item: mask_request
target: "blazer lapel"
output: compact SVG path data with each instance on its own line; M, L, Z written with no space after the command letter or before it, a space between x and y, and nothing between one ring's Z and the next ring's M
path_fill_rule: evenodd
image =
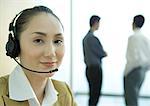
M62 92L58 94L58 99L56 103L55 102L54 106L64 106L64 105L66 98L65 100L66 93L62 93Z
M2 96L4 100L6 106L29 106L28 101L16 101L11 99L6 96Z

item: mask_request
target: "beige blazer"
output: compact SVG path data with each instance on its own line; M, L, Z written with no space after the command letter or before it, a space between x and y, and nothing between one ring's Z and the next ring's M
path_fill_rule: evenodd
M70 89L66 83L54 80L52 80L53 83L55 88L59 94L58 95L58 99L56 103L55 102L54 106L77 106L77 105L74 100L72 93ZM1 77L0 80L0 106L29 106L29 105L28 101L18 101L12 100L9 98L8 85L8 80L9 76L7 75L8 76Z

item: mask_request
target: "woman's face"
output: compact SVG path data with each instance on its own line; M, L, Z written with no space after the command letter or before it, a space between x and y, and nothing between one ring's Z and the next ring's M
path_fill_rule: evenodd
M39 14L35 16L32 18L31 19L27 25L26 29L21 33L20 38L20 46L21 50L20 55L19 54L21 64L26 67L32 70L34 70L42 72L47 72L51 70L53 70L59 67L62 61L62 59L64 55L64 45L63 30L62 26L58 20L53 15L45 13L39 13ZM38 75L42 75L49 77L50 77L55 73L38 73ZM31 73L33 73L32 71ZM35 72L34 74L36 74Z

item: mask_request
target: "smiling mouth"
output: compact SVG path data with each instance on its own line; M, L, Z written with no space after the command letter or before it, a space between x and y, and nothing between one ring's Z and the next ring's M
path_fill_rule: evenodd
M42 64L47 67L52 67L56 65L56 62L43 62Z

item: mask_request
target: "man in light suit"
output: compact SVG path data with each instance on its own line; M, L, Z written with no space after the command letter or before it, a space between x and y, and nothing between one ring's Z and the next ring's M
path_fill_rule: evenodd
M101 96L102 79L102 57L103 59L106 55L107 56L106 52L104 51L102 46L99 40L95 35L94 37L94 33L97 29L98 31L100 21L100 17L96 15L93 15L90 19L90 29L86 35L83 40L83 47L84 57L84 61L86 65L86 75L89 85L89 106L96 106L98 102L99 98L100 94Z
M142 34L141 29L144 23L145 19L143 15L136 15L133 19L132 27L134 32L134 34L129 37L128 40L128 45L126 55L126 59L127 61L124 73L124 90L125 102L127 106L138 106L138 98L140 89L145 78L145 74L148 69L149 69L150 65L150 40Z

